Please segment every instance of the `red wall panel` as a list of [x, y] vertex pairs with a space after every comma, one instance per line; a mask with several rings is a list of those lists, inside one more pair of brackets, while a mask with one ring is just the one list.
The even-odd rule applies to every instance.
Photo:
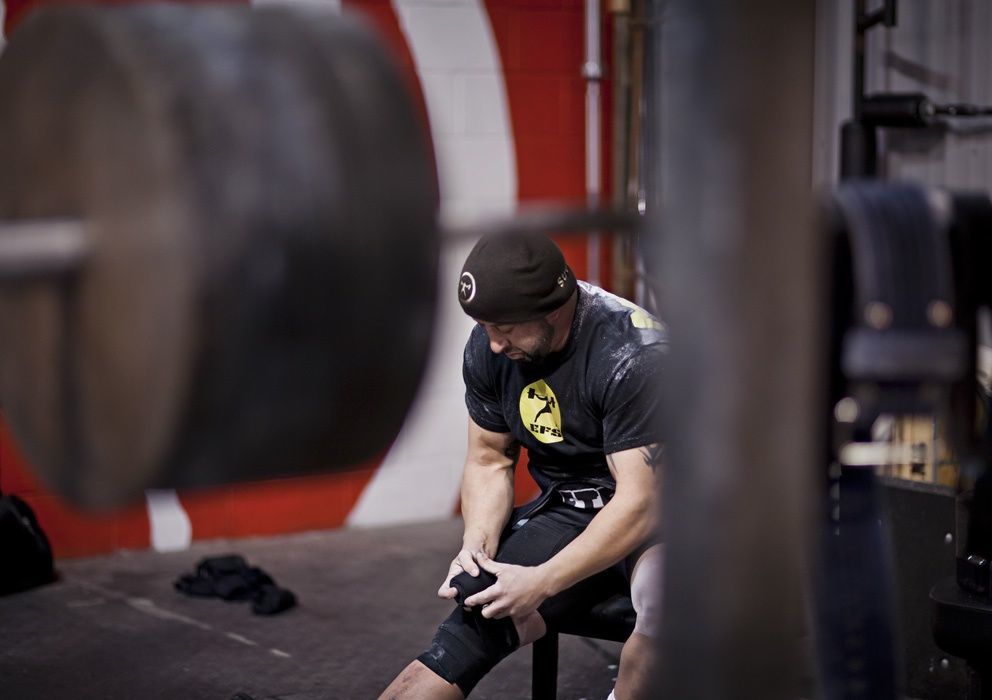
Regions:
[[[517, 164], [519, 201], [563, 201], [581, 204], [586, 201], [585, 166], [585, 82], [580, 74], [584, 59], [584, 6], [581, 0], [485, 0], [503, 67]], [[587, 275], [587, 240], [583, 235], [556, 238], [573, 270], [580, 279]], [[527, 462], [523, 458], [515, 480], [516, 502], [524, 502], [537, 493], [537, 486], [523, 466]]]
[[[486, 4], [503, 65], [516, 153], [518, 173], [518, 197], [520, 201], [551, 200], [584, 203], [586, 199], [585, 176], [585, 84], [580, 71], [584, 60], [584, 30], [583, 3], [578, 0], [555, 2], [524, 2], [513, 0], [487, 0]], [[573, 236], [557, 239], [574, 271], [581, 278], [587, 274], [586, 238]]]
[[374, 470], [374, 463], [346, 472], [319, 476], [272, 480], [257, 483], [182, 492], [181, 501], [192, 523], [194, 539], [280, 534], [299, 531], [341, 527]]
[[77, 510], [46, 490], [44, 486], [28, 467], [5, 424], [0, 419], [0, 491], [19, 495], [33, 508], [54, 549], [56, 556], [63, 557], [84, 556], [121, 548], [146, 548], [149, 544], [149, 525], [144, 503], [106, 515], [94, 516]]

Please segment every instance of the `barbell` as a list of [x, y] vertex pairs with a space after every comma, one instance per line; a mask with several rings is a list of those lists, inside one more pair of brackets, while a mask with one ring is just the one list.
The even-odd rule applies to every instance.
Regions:
[[52, 487], [78, 504], [94, 507], [122, 503], [154, 485], [187, 486], [330, 468], [372, 458], [395, 436], [415, 392], [427, 354], [434, 311], [439, 241], [433, 168], [428, 146], [399, 74], [372, 34], [353, 20], [335, 14], [264, 8], [151, 5], [125, 8], [54, 8], [36, 12], [11, 38], [0, 63], [0, 210], [4, 286], [0, 295], [0, 401], [28, 458]]
[[[374, 34], [357, 20], [331, 11], [280, 7], [143, 5], [128, 7], [51, 7], [37, 11], [14, 32], [0, 62], [0, 408], [28, 459], [51, 488], [78, 505], [95, 508], [127, 503], [151, 487], [185, 487], [345, 468], [382, 453], [395, 437], [417, 391], [432, 339], [440, 245], [435, 171], [426, 132], [398, 71]], [[450, 238], [491, 231], [634, 227], [637, 215], [550, 210], [447, 233]]]

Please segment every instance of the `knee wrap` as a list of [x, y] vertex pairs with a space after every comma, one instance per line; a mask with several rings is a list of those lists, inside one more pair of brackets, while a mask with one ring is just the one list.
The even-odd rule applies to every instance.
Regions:
[[484, 675], [520, 645], [514, 622], [509, 617], [500, 619], [484, 619], [477, 610], [466, 611], [458, 607], [439, 628], [428, 651], [419, 656], [418, 660], [447, 682], [456, 684], [466, 697]]
[[643, 558], [638, 564], [635, 577], [631, 584], [631, 597], [633, 606], [637, 616], [634, 631], [645, 636], [656, 638], [660, 632], [661, 622], [661, 610], [663, 579], [663, 550], [658, 550]]

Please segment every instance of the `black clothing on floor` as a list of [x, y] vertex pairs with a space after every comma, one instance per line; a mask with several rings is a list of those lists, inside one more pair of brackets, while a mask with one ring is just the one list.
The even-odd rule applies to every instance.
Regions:
[[276, 614], [292, 607], [296, 604], [296, 597], [291, 591], [278, 587], [272, 577], [259, 567], [252, 567], [239, 555], [227, 555], [203, 559], [198, 563], [195, 573], [183, 575], [173, 583], [176, 590], [187, 595], [197, 597], [218, 597], [227, 601], [252, 601], [252, 610], [255, 614], [266, 615]]

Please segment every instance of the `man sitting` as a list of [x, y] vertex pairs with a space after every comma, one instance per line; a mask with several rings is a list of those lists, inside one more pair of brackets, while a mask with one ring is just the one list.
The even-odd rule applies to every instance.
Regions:
[[[493, 584], [466, 598], [440, 626], [429, 649], [408, 665], [383, 693], [381, 699], [459, 700], [467, 696], [482, 677], [510, 652], [543, 636], [546, 626], [595, 604], [604, 577], [620, 573], [629, 583], [638, 622], [623, 650], [613, 700], [645, 699], [660, 602], [662, 551], [655, 534], [660, 443], [658, 433], [660, 375], [665, 343], [662, 325], [641, 308], [575, 278], [558, 247], [545, 235], [483, 237], [467, 257], [458, 285], [459, 300], [465, 312], [477, 321], [464, 350], [463, 369], [469, 418], [467, 455], [462, 485], [463, 543], [437, 594], [453, 600], [458, 593], [451, 580], [464, 572], [473, 577], [495, 575]], [[542, 491], [536, 500], [514, 510], [514, 470], [522, 445], [528, 449], [530, 470]]]

